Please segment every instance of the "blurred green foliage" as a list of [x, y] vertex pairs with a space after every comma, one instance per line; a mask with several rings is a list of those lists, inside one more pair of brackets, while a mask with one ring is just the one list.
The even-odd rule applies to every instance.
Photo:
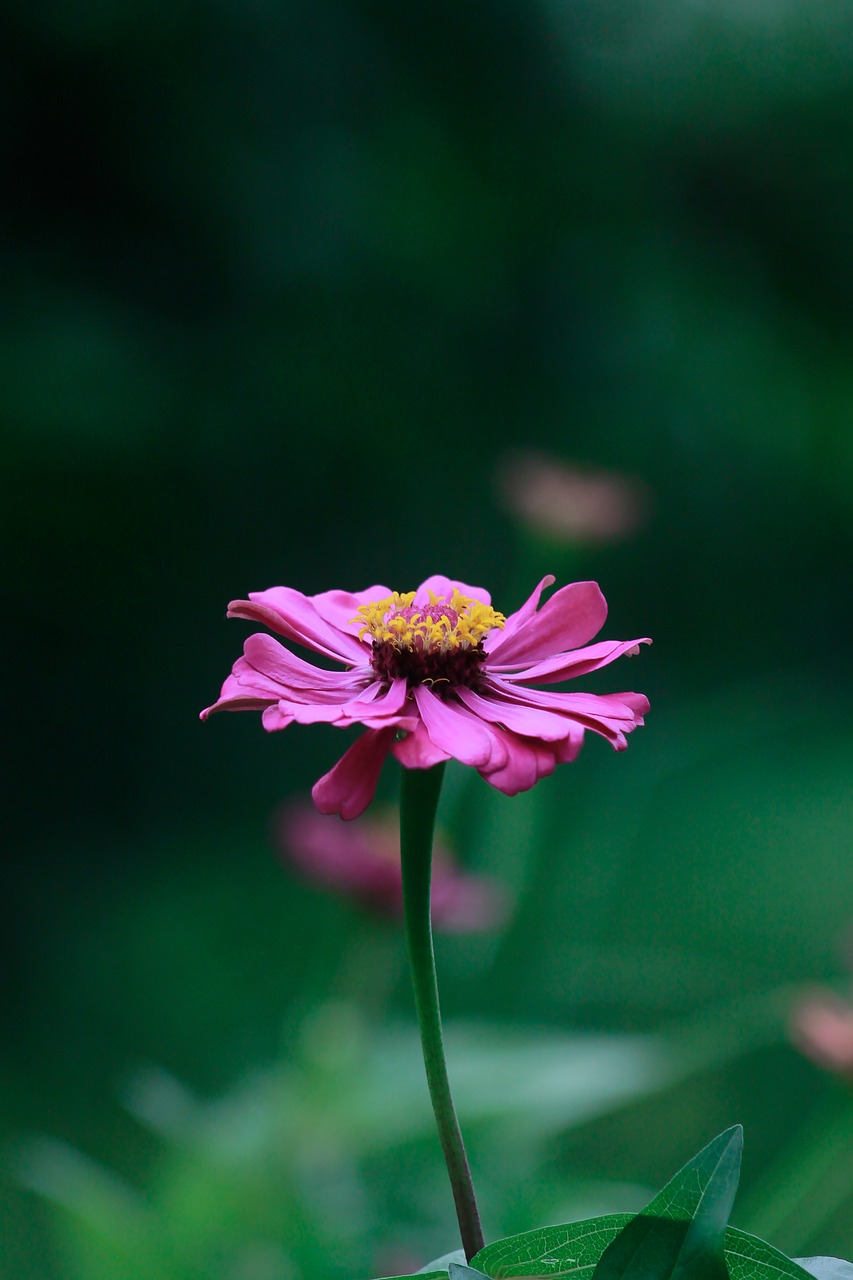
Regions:
[[[790, 984], [838, 977], [852, 909], [850, 579], [853, 502], [853, 256], [853, 17], [841, 0], [770, 4], [763, 0], [588, 0], [385, 6], [366, 0], [153, 5], [9, 0], [0, 19], [0, 406], [4, 451], [6, 781], [0, 1125], [7, 1140], [0, 1217], [5, 1272], [17, 1280], [94, 1280], [115, 1264], [90, 1241], [87, 1213], [21, 1175], [20, 1143], [46, 1142], [74, 1186], [112, 1170], [108, 1204], [162, 1206], [176, 1240], [189, 1212], [234, 1234], [216, 1270], [191, 1231], [163, 1274], [265, 1280], [323, 1274], [323, 1242], [353, 1243], [352, 1275], [419, 1263], [453, 1246], [452, 1216], [432, 1143], [408, 1138], [375, 1158], [357, 1149], [358, 1194], [282, 1163], [242, 1209], [241, 1184], [155, 1131], [122, 1103], [124, 1082], [149, 1063], [211, 1106], [288, 1067], [300, 1032], [331, 999], [357, 1011], [374, 1037], [412, 1016], [398, 933], [286, 877], [264, 835], [270, 812], [329, 768], [344, 740], [326, 727], [267, 737], [250, 715], [196, 723], [237, 654], [246, 629], [221, 622], [228, 599], [281, 582], [312, 592], [379, 581], [404, 590], [435, 570], [488, 585], [503, 610], [515, 609], [543, 573], [600, 580], [611, 607], [608, 636], [654, 635], [656, 647], [589, 687], [636, 687], [652, 697], [650, 724], [617, 759], [598, 742], [531, 794], [509, 801], [459, 772], [448, 787], [445, 821], [465, 862], [504, 877], [518, 905], [502, 937], [441, 940], [439, 960], [450, 1021], [482, 1019], [508, 1041], [587, 1030], [723, 1046], [658, 1091], [636, 1069], [634, 1097], [532, 1145], [497, 1122], [473, 1143], [488, 1233], [608, 1208], [633, 1208], [712, 1133], [739, 1119], [747, 1130], [741, 1218], [771, 1221], [782, 1249], [852, 1255], [851, 1180], [841, 1155], [819, 1170], [826, 1213], [792, 1204], [775, 1220], [770, 1200], [792, 1150], [805, 1162], [839, 1126], [846, 1099], [784, 1043]], [[648, 525], [620, 544], [563, 546], [518, 524], [494, 482], [506, 451], [523, 447], [641, 477], [653, 499]], [[291, 1249], [286, 1223], [304, 1200], [313, 1253]]]

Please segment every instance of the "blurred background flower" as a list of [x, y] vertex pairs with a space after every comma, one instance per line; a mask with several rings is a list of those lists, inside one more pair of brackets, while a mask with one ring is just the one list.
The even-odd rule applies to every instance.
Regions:
[[[402, 883], [400, 857], [399, 815], [394, 811], [345, 823], [336, 816], [321, 815], [310, 802], [297, 801], [281, 809], [272, 821], [275, 845], [285, 861], [299, 871], [309, 882], [322, 885], [382, 913], [402, 917]], [[432, 906], [434, 928], [445, 931], [472, 932], [492, 929], [505, 919], [508, 907], [507, 894], [495, 880], [485, 875], [466, 875], [457, 867], [446, 846], [438, 839], [433, 852]]]
[[809, 1058], [823, 1068], [840, 1076], [853, 1080], [853, 1007], [828, 991], [817, 989], [794, 1008], [791, 1020], [791, 1031], [793, 1042]]
[[596, 468], [572, 466], [556, 458], [533, 452], [513, 451], [499, 460], [497, 475], [498, 486], [506, 508], [523, 524], [556, 542], [583, 545], [618, 541], [634, 535], [647, 519], [650, 500], [647, 486], [637, 478]]

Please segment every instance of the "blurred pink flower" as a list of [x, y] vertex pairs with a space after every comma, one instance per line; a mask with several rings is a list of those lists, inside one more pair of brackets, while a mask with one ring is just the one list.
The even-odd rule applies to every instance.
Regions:
[[828, 989], [817, 989], [794, 1008], [790, 1022], [790, 1033], [795, 1046], [816, 1064], [833, 1073], [853, 1080], [853, 1007]]
[[378, 585], [357, 593], [335, 590], [310, 597], [288, 587], [276, 587], [229, 604], [228, 616], [259, 622], [300, 645], [344, 664], [343, 671], [315, 667], [263, 632], [249, 636], [216, 703], [201, 713], [202, 720], [217, 710], [261, 710], [263, 726], [271, 732], [291, 725], [324, 722], [340, 728], [362, 724], [366, 730], [312, 790], [318, 810], [354, 819], [372, 801], [384, 759], [391, 752], [405, 768], [428, 768], [452, 757], [477, 769], [491, 785], [512, 796], [578, 755], [587, 728], [605, 737], [617, 751], [627, 747], [626, 735], [643, 722], [649, 700], [634, 691], [603, 695], [545, 691], [529, 686], [582, 676], [638, 649], [647, 639], [587, 644], [603, 625], [608, 608], [596, 582], [577, 582], [561, 588], [539, 609], [543, 589], [555, 582], [552, 575], [543, 578], [524, 605], [507, 618], [493, 609], [487, 591], [435, 574], [414, 591], [401, 595]]
[[508, 509], [530, 527], [556, 541], [582, 544], [603, 543], [620, 540], [632, 534], [645, 520], [649, 504], [649, 495], [645, 485], [639, 480], [619, 473], [567, 464], [542, 454], [520, 451], [507, 454], [499, 465], [497, 479]]
[[[275, 815], [273, 827], [274, 841], [281, 855], [309, 881], [326, 886], [386, 914], [401, 915], [403, 906], [400, 855], [399, 823], [396, 817], [365, 819], [344, 826], [319, 813], [308, 804], [296, 803], [284, 807]], [[507, 896], [497, 883], [487, 877], [460, 872], [447, 849], [438, 841], [433, 852], [431, 907], [434, 926], [448, 932], [470, 932], [491, 929], [506, 916]]]

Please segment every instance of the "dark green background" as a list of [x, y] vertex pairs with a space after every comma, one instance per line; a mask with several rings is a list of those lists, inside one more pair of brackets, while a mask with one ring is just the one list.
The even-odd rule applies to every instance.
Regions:
[[[391, 5], [364, 3], [14, 3], [0, 21], [0, 407], [4, 444], [6, 812], [3, 867], [2, 1126], [12, 1146], [32, 1131], [58, 1135], [132, 1179], [156, 1181], [163, 1153], [120, 1109], [117, 1083], [137, 1061], [157, 1061], [206, 1095], [285, 1054], [280, 1033], [334, 991], [352, 949], [374, 925], [283, 875], [266, 837], [269, 813], [328, 769], [345, 740], [324, 727], [267, 737], [250, 715], [197, 723], [239, 650], [246, 626], [222, 621], [227, 600], [281, 582], [308, 592], [380, 582], [405, 590], [436, 570], [491, 587], [498, 608], [515, 609], [542, 574], [599, 579], [611, 605], [607, 636], [653, 635], [655, 647], [589, 687], [643, 689], [653, 700], [649, 724], [617, 759], [599, 741], [529, 796], [510, 801], [458, 780], [458, 842], [469, 864], [501, 874], [520, 905], [502, 943], [448, 942], [447, 1013], [517, 1025], [655, 1030], [733, 997], [843, 973], [843, 933], [852, 915], [850, 565], [853, 500], [853, 255], [853, 21], [842, 2], [701, 5], [669, 0]], [[657, 1184], [718, 1129], [742, 1119], [752, 1183], [824, 1104], [830, 1085], [786, 1048], [780, 1011], [776, 1049], [565, 1140], [551, 1170]], [[508, 516], [495, 481], [505, 451], [522, 447], [639, 476], [651, 492], [651, 518], [632, 540], [610, 547], [549, 545]], [[62, 1243], [65, 1220], [8, 1174], [1, 1225], [16, 1277], [93, 1277]], [[819, 1239], [775, 1241], [820, 1252], [853, 1251], [850, 1204], [842, 1193]], [[394, 967], [381, 1020], [410, 1014], [404, 971]], [[519, 1190], [501, 1229], [526, 1228], [537, 1197]], [[371, 1185], [381, 1240], [382, 1179]], [[411, 1227], [415, 1257], [432, 1242]]]

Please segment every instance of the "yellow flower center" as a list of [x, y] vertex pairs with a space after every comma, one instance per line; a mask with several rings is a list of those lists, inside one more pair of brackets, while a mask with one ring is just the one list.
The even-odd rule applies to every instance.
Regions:
[[359, 637], [371, 636], [373, 640], [373, 666], [377, 673], [387, 679], [404, 677], [412, 684], [475, 685], [484, 655], [482, 640], [492, 628], [503, 628], [506, 618], [491, 607], [455, 589], [450, 598], [436, 596], [430, 591], [430, 604], [414, 606], [415, 592], [393, 594], [385, 599], [360, 606], [354, 622], [360, 623]]

